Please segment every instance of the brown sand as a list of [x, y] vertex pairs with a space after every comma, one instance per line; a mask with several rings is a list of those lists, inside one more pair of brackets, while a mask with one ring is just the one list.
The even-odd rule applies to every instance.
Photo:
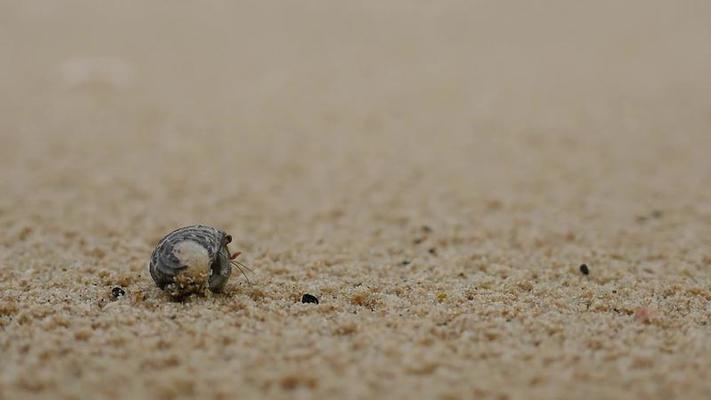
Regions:
[[[192, 2], [122, 2], [0, 2], [0, 222], [0, 398], [292, 398], [709, 399], [711, 383], [711, 2], [703, 1], [511, 2], [507, 1], [337, 2], [333, 1], [251, 2], [196, 7]], [[229, 231], [253, 270], [251, 286], [235, 274], [225, 293], [172, 304], [152, 283], [146, 265], [152, 248], [168, 230], [194, 223], [208, 223]], [[299, 303], [304, 292], [318, 296], [320, 305]], [[111, 288], [123, 286], [127, 296], [112, 302]], [[580, 263], [588, 263], [590, 275], [580, 274]]]

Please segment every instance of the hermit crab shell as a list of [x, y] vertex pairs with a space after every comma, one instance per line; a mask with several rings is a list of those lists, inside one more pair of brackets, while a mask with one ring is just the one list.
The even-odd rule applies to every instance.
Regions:
[[162, 289], [169, 289], [174, 296], [203, 290], [206, 282], [210, 290], [214, 292], [220, 292], [227, 282], [231, 273], [230, 254], [227, 245], [232, 238], [224, 232], [210, 226], [202, 225], [194, 225], [178, 229], [170, 233], [161, 240], [153, 252], [149, 264], [150, 273], [157, 286]]

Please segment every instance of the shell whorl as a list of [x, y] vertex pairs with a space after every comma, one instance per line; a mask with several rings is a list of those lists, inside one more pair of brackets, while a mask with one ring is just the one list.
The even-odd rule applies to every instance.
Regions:
[[222, 246], [226, 234], [212, 227], [203, 225], [194, 225], [175, 230], [164, 237], [159, 243], [152, 254], [149, 266], [150, 273], [157, 285], [162, 288], [173, 282], [175, 277], [184, 270], [188, 269], [205, 273], [215, 261]]

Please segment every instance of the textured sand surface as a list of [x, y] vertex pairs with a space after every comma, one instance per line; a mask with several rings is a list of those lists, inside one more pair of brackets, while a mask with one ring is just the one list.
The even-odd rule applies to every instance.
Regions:
[[[0, 13], [0, 399], [45, 398], [278, 398], [709, 399], [711, 384], [711, 3], [707, 1], [392, 1], [360, 2], [318, 1], [213, 3], [199, 7], [192, 2], [50, 2], [2, 1]], [[172, 302], [152, 283], [146, 266], [153, 247], [170, 230], [195, 223], [211, 224], [232, 234], [243, 261], [252, 266], [251, 285], [234, 273], [225, 293]], [[320, 304], [300, 304], [304, 292], [318, 296]], [[119, 285], [127, 294], [114, 301], [110, 292]], [[581, 263], [589, 265], [590, 275], [579, 273]]]

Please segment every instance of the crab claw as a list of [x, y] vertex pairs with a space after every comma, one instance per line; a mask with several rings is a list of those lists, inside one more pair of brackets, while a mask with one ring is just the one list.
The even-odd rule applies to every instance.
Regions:
[[241, 253], [242, 252], [236, 252], [230, 256], [230, 260], [233, 260], [237, 258]]

